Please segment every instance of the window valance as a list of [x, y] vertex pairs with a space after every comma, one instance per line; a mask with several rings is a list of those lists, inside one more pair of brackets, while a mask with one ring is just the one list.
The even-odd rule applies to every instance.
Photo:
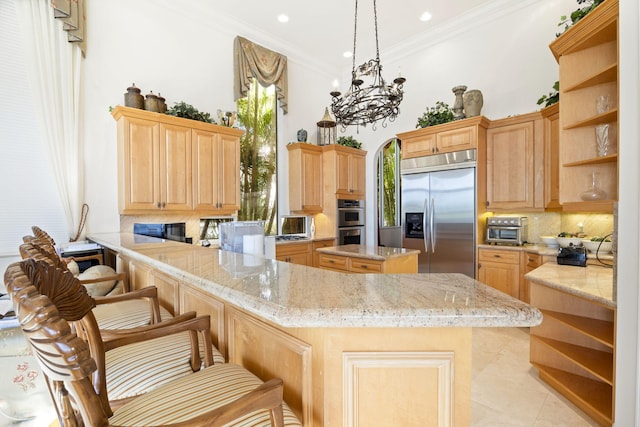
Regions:
[[272, 84], [275, 86], [276, 96], [285, 115], [288, 110], [288, 88], [287, 65], [287, 57], [278, 53], [256, 44], [242, 37], [239, 36], [234, 39], [234, 99], [237, 100], [246, 96], [251, 84], [251, 79], [255, 78], [262, 86], [266, 87]]
[[54, 17], [63, 21], [63, 28], [67, 33], [68, 42], [77, 42], [84, 56], [86, 48], [85, 32], [86, 24], [85, 0], [50, 0], [51, 7], [54, 9]]

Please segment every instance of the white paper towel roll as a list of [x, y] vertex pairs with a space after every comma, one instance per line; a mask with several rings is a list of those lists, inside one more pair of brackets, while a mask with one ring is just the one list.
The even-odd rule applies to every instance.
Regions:
[[255, 255], [264, 256], [264, 235], [256, 234], [252, 235], [243, 235], [243, 253]]

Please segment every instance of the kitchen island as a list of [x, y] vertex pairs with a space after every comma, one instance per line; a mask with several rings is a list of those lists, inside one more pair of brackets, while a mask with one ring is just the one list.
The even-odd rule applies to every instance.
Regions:
[[470, 425], [471, 337], [473, 327], [518, 327], [538, 325], [542, 319], [538, 310], [461, 274], [348, 274], [207, 248], [123, 233], [91, 234], [88, 238], [118, 254], [120, 268], [128, 272], [132, 289], [153, 285], [158, 287], [161, 303], [173, 313], [193, 311], [211, 316], [213, 341], [229, 362], [241, 364], [262, 378], [281, 377], [285, 383], [284, 398], [307, 426], [406, 425], [437, 426]]
[[319, 267], [339, 271], [362, 273], [418, 273], [418, 260], [419, 250], [413, 249], [398, 248], [379, 246], [370, 246], [351, 244], [349, 245], [333, 246], [315, 249], [319, 254]]

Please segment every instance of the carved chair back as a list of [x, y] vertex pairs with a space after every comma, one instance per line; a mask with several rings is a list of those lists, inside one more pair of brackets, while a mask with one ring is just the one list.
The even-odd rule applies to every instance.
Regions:
[[82, 320], [85, 327], [91, 328], [91, 322], [98, 328], [91, 311], [95, 304], [94, 300], [87, 294], [86, 290], [70, 272], [62, 270], [46, 262], [28, 259], [9, 266], [5, 274], [5, 285], [12, 298], [17, 316], [27, 340], [31, 343], [34, 353], [41, 366], [60, 420], [64, 426], [79, 426], [83, 425], [100, 426], [108, 426], [108, 419], [112, 414], [106, 394], [106, 387], [97, 385], [92, 381], [98, 371], [96, 362], [91, 355], [91, 350], [87, 342], [78, 337], [68, 322]]

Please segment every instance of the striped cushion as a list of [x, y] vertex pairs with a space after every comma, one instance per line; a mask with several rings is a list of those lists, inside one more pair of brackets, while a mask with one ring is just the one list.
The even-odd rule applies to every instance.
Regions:
[[[251, 373], [236, 365], [223, 364], [213, 366], [196, 373], [172, 382], [147, 394], [140, 397], [118, 409], [109, 420], [110, 424], [117, 425], [163, 425], [185, 421], [198, 415], [232, 401], [258, 387], [262, 382]], [[270, 426], [270, 417], [268, 411], [257, 411], [237, 421], [231, 425], [245, 427]], [[285, 403], [284, 408], [284, 420], [286, 426], [301, 426], [300, 422]]]
[[[165, 383], [187, 375], [193, 374], [190, 364], [190, 351], [191, 345], [188, 331], [143, 342], [128, 345], [111, 350], [106, 353], [106, 374], [108, 395], [110, 400], [117, 400], [142, 394], [154, 389]], [[214, 346], [213, 350], [214, 364], [225, 364], [225, 359]]]
[[[101, 329], [125, 329], [149, 325], [151, 313], [149, 301], [142, 299], [135, 299], [133, 300], [98, 305], [92, 310], [100, 328]], [[163, 321], [173, 316], [165, 309], [160, 306], [161, 317]]]

